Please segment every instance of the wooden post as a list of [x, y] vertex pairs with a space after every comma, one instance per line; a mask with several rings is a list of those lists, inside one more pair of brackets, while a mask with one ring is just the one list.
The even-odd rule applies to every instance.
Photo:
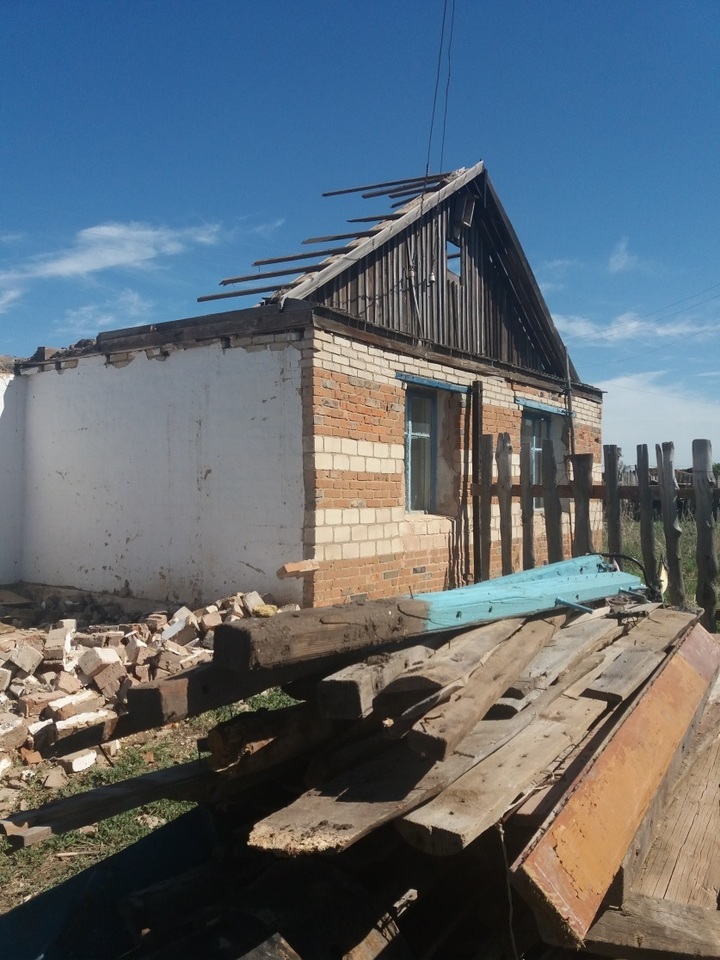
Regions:
[[[606, 517], [608, 533], [608, 554], [622, 554], [622, 540], [619, 491], [619, 448], [615, 445], [603, 445], [605, 469], [606, 504]], [[618, 564], [622, 570], [622, 561], [618, 559]]]
[[696, 595], [697, 603], [705, 610], [700, 622], [709, 632], [714, 633], [717, 604], [717, 591], [715, 583], [718, 573], [718, 563], [714, 540], [713, 494], [714, 486], [714, 477], [712, 471], [712, 448], [709, 440], [695, 439], [692, 444], [693, 462], [693, 481], [695, 492], [695, 518], [697, 529], [696, 559], [698, 580]]
[[592, 492], [592, 486], [593, 454], [575, 454], [570, 457], [573, 469], [573, 478], [572, 485], [575, 508], [575, 534], [573, 539], [572, 552], [573, 557], [586, 555], [594, 552], [590, 519], [590, 499]]
[[481, 439], [480, 454], [481, 542], [481, 575], [483, 580], [488, 580], [490, 576], [490, 560], [492, 531], [491, 527], [492, 505], [492, 485], [493, 439], [492, 435], [483, 435]]
[[649, 456], [647, 444], [637, 445], [638, 498], [641, 548], [644, 567], [648, 586], [653, 586], [657, 583], [658, 563], [655, 548], [653, 502], [650, 488], [649, 465]]
[[557, 467], [553, 442], [549, 437], [542, 441], [542, 478], [548, 557], [550, 563], [564, 560], [562, 537], [562, 514], [560, 498], [557, 488]]
[[523, 569], [527, 570], [535, 568], [534, 533], [534, 504], [532, 466], [532, 454], [530, 442], [521, 443], [520, 454], [521, 517], [522, 525], [523, 551]]
[[674, 443], [666, 442], [661, 445], [656, 445], [656, 451], [663, 523], [665, 537], [669, 580], [668, 593], [670, 603], [674, 606], [683, 607], [686, 601], [685, 589], [680, 556], [680, 539], [682, 532], [679, 522], [677, 510], [677, 484], [674, 471]]
[[512, 554], [512, 466], [511, 462], [512, 452], [509, 433], [502, 433], [498, 435], [496, 451], [496, 457], [498, 481], [498, 496], [500, 515], [501, 554], [502, 560], [502, 576], [513, 573]]
[[482, 535], [481, 512], [479, 489], [481, 470], [482, 404], [482, 384], [479, 380], [472, 383], [471, 396], [471, 410], [472, 432], [471, 440], [472, 452], [472, 473], [471, 480], [473, 493], [471, 498], [472, 508], [473, 565], [473, 576], [476, 583], [482, 581], [482, 560], [481, 541]]

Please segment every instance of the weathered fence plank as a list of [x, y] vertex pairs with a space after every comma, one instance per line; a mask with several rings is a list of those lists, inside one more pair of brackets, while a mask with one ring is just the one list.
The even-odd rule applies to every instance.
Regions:
[[511, 477], [512, 463], [512, 448], [509, 433], [502, 433], [498, 435], [496, 452], [495, 456], [497, 465], [498, 485], [498, 497], [500, 516], [501, 555], [502, 571], [503, 576], [513, 573], [512, 552], [512, 481]]
[[531, 446], [529, 442], [521, 443], [520, 456], [520, 496], [523, 548], [523, 569], [533, 569], [535, 565], [534, 520], [534, 505]]
[[[608, 535], [608, 553], [613, 554], [619, 554], [623, 553], [622, 540], [619, 489], [619, 448], [615, 445], [603, 445], [604, 455], [606, 494], [606, 516]], [[622, 568], [622, 561], [618, 559], [618, 565]]]
[[686, 600], [685, 590], [680, 553], [680, 539], [682, 532], [679, 522], [677, 510], [677, 483], [674, 470], [674, 443], [665, 441], [662, 445], [656, 445], [656, 451], [664, 532], [665, 536], [669, 583], [668, 592], [670, 603], [674, 606], [684, 607]]
[[712, 448], [709, 440], [695, 439], [692, 444], [694, 486], [695, 490], [695, 518], [697, 530], [696, 559], [698, 579], [696, 594], [697, 601], [704, 611], [701, 622], [709, 632], [715, 632], [715, 622], [717, 603], [717, 593], [715, 582], [718, 572], [718, 563], [714, 539], [713, 495], [714, 481], [712, 470]]
[[542, 441], [542, 475], [543, 495], [548, 553], [548, 563], [558, 562], [564, 559], [562, 536], [562, 509], [557, 487], [557, 467], [553, 442], [549, 437]]
[[572, 553], [573, 557], [582, 556], [594, 552], [590, 515], [590, 501], [592, 490], [593, 454], [574, 454], [570, 459], [573, 469], [573, 480], [572, 484], [575, 507], [575, 533], [572, 546]]
[[492, 486], [493, 440], [492, 435], [483, 435], [481, 439], [480, 460], [480, 505], [482, 538], [481, 561], [481, 576], [483, 581], [490, 579], [491, 528], [492, 504], [492, 495], [491, 490]]

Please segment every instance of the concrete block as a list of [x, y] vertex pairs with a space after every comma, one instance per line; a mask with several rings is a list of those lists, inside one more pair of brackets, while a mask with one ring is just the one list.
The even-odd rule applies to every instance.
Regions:
[[0, 751], [9, 752], [21, 746], [27, 738], [28, 730], [28, 726], [25, 720], [18, 716], [7, 712], [2, 712], [0, 715]]
[[106, 667], [112, 664], [121, 664], [120, 658], [115, 648], [92, 648], [86, 651], [81, 657], [79, 661], [79, 667], [88, 677], [92, 678]]
[[82, 684], [75, 674], [70, 672], [63, 671], [56, 674], [52, 684], [53, 688], [59, 693], [66, 694], [71, 694], [79, 692], [82, 688]]
[[127, 639], [125, 645], [126, 663], [133, 664], [144, 662], [142, 653], [148, 650], [148, 646], [145, 641], [135, 634], [131, 634]]
[[97, 760], [97, 754], [95, 750], [89, 749], [74, 752], [58, 758], [58, 762], [62, 768], [67, 773], [76, 773], [87, 769], [95, 764]]
[[18, 646], [7, 658], [6, 664], [10, 664], [22, 675], [31, 675], [43, 660], [43, 654], [31, 645], [27, 644], [22, 646]]
[[31, 722], [28, 726], [28, 737], [32, 744], [34, 749], [42, 751], [56, 742], [57, 737], [56, 732], [55, 722], [50, 719]]
[[265, 602], [260, 594], [255, 591], [251, 591], [243, 595], [242, 599], [244, 607], [247, 613], [252, 616], [255, 609], [265, 605]]
[[0, 691], [5, 691], [9, 686], [12, 680], [12, 674], [10, 670], [4, 667], [0, 667]]
[[70, 654], [73, 631], [65, 629], [63, 626], [49, 631], [45, 639], [43, 653], [43, 660], [60, 661], [64, 661], [69, 652]]
[[196, 620], [191, 613], [188, 619], [169, 623], [161, 633], [159, 638], [164, 642], [170, 640], [179, 644], [184, 645], [193, 640], [198, 638], [200, 631]]
[[6, 754], [0, 754], [0, 777], [2, 777], [13, 767], [13, 762], [11, 758]]
[[57, 739], [62, 739], [77, 730], [89, 726], [102, 723], [108, 720], [113, 719], [117, 716], [114, 711], [107, 709], [103, 709], [92, 712], [85, 712], [64, 720], [54, 722]]
[[218, 610], [205, 613], [200, 619], [201, 632], [206, 633], [210, 630], [213, 630], [223, 622], [223, 614]]

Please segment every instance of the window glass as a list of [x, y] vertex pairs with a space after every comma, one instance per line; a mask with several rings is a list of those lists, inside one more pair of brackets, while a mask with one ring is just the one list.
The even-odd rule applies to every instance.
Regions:
[[[530, 442], [532, 473], [532, 484], [538, 484], [542, 483], [542, 441], [550, 436], [550, 418], [545, 416], [523, 413], [521, 427], [521, 443]], [[543, 503], [542, 497], [535, 497], [533, 505], [537, 508], [542, 507]]]
[[435, 505], [435, 457], [436, 435], [436, 397], [431, 392], [408, 389], [406, 399], [406, 493], [407, 509], [414, 511], [433, 512]]

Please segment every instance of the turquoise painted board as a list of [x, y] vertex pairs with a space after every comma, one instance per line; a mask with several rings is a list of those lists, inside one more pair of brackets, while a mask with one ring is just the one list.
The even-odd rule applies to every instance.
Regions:
[[427, 629], [445, 628], [549, 611], [564, 606], [563, 601], [568, 601], [572, 604], [582, 604], [612, 596], [626, 590], [639, 591], [645, 589], [642, 581], [636, 576], [622, 572], [599, 556], [587, 556], [545, 566], [445, 592], [414, 595], [413, 599], [428, 604]]

